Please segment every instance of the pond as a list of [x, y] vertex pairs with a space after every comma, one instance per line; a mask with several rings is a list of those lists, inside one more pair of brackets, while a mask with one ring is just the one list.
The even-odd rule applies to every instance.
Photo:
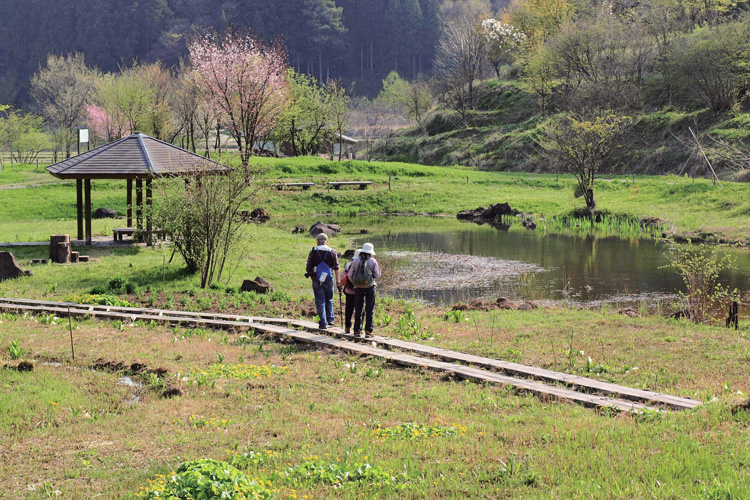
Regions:
[[[548, 234], [527, 230], [519, 225], [503, 230], [445, 219], [442, 223], [432, 220], [421, 224], [416, 219], [411, 227], [403, 224], [396, 230], [387, 233], [357, 238], [356, 242], [372, 241], [379, 252], [399, 259], [399, 278], [390, 281], [389, 295], [415, 298], [438, 304], [449, 304], [474, 298], [495, 298], [499, 296], [516, 299], [559, 301], [566, 300], [590, 304], [609, 302], [652, 301], [673, 296], [684, 287], [681, 278], [669, 264], [669, 245], [650, 239]], [[743, 249], [719, 248], [719, 252], [732, 254], [736, 267], [721, 276], [722, 283], [745, 292], [750, 292], [750, 252]]]

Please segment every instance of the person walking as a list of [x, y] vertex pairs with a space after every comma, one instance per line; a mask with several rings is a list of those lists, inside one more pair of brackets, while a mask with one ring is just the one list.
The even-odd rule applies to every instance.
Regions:
[[352, 266], [353, 262], [360, 254], [361, 250], [357, 249], [354, 253], [353, 259], [346, 264], [341, 275], [341, 279], [339, 283], [339, 290], [343, 292], [346, 298], [345, 305], [345, 333], [351, 333], [352, 322], [352, 318], [354, 314], [355, 306], [355, 289], [348, 277], [347, 273]]
[[339, 280], [339, 265], [337, 252], [327, 245], [328, 239], [327, 234], [322, 233], [317, 236], [317, 246], [312, 248], [308, 256], [305, 276], [311, 278], [317, 312], [319, 319], [319, 328], [324, 329], [335, 323], [333, 295], [336, 284]]
[[373, 335], [373, 315], [376, 295], [377, 279], [381, 277], [380, 267], [375, 257], [374, 246], [370, 243], [365, 243], [360, 251], [359, 256], [352, 260], [351, 266], [347, 273], [347, 278], [354, 285], [355, 293], [355, 310], [354, 335], [361, 335], [362, 326], [363, 308], [365, 323], [365, 337]]

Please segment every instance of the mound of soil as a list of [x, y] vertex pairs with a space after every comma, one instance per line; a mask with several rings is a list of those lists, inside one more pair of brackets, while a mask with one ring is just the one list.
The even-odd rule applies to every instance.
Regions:
[[455, 304], [452, 308], [453, 311], [479, 311], [502, 310], [526, 310], [537, 309], [538, 305], [529, 301], [515, 302], [503, 297], [499, 297], [495, 302], [478, 299], [474, 299], [469, 302], [469, 304], [459, 303]]

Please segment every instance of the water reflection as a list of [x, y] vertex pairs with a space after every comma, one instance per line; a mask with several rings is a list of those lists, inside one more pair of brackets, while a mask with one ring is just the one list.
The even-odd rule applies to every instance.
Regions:
[[[516, 260], [541, 266], [545, 271], [497, 281], [490, 286], [475, 288], [470, 285], [452, 290], [390, 290], [392, 294], [418, 297], [435, 303], [448, 303], [480, 296], [489, 297], [506, 296], [510, 298], [545, 299], [555, 300], [568, 299], [585, 302], [621, 300], [626, 297], [637, 300], [647, 300], [671, 294], [683, 288], [682, 280], [669, 265], [667, 254], [669, 247], [656, 241], [610, 237], [547, 235], [525, 230], [499, 231], [487, 226], [467, 226], [466, 229], [443, 231], [415, 231], [368, 238], [387, 251], [433, 251]], [[750, 291], [750, 254], [745, 250], [724, 249], [720, 251], [734, 253], [737, 267], [721, 277], [723, 284], [745, 292]]]

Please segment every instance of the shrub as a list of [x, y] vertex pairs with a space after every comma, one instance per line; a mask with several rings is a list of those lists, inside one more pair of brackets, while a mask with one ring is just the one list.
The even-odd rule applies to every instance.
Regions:
[[70, 299], [70, 302], [89, 305], [99, 305], [117, 307], [132, 307], [132, 304], [127, 301], [112, 295], [102, 294], [81, 294]]
[[111, 278], [108, 282], [108, 289], [112, 291], [118, 291], [122, 290], [126, 283], [126, 280], [120, 276]]
[[184, 499], [191, 498], [211, 500], [225, 499], [230, 500], [261, 499], [269, 499], [276, 496], [270, 485], [261, 481], [251, 480], [242, 472], [226, 462], [209, 459], [198, 459], [183, 463], [172, 476], [157, 476], [157, 479], [149, 482], [149, 486], [142, 489], [138, 497], [147, 500], [164, 499]]
[[681, 274], [686, 290], [679, 293], [684, 305], [683, 313], [690, 320], [696, 323], [700, 323], [709, 320], [721, 305], [731, 300], [737, 300], [739, 292], [735, 289], [730, 291], [719, 282], [719, 276], [722, 271], [729, 269], [732, 265], [732, 259], [729, 255], [719, 256], [714, 249], [710, 248], [703, 244], [699, 245], [687, 245], [675, 247], [670, 257], [671, 265]]

